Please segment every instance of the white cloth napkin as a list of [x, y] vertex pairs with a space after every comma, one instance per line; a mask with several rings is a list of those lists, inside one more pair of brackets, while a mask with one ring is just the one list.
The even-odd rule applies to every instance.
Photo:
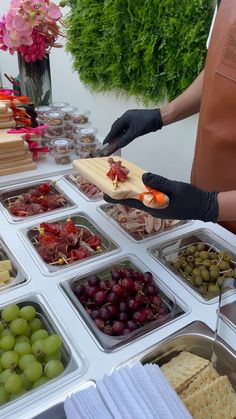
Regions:
[[73, 394], [65, 400], [64, 407], [67, 419], [191, 419], [191, 416], [174, 390], [170, 385], [160, 369], [157, 365], [149, 364], [143, 365], [139, 363], [132, 367], [125, 366], [114, 371], [110, 376], [106, 375], [96, 383], [96, 388], [91, 386], [84, 390], [79, 391]]

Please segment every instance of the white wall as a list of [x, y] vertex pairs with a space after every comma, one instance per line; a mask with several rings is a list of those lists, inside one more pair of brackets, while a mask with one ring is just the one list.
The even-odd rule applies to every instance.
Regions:
[[[122, 151], [122, 156], [132, 161], [147, 170], [175, 179], [188, 181], [190, 174], [196, 132], [197, 120], [197, 116], [186, 119], [182, 122], [176, 123], [164, 128], [160, 131], [155, 133], [149, 134], [141, 138], [137, 139]], [[55, 49], [50, 53], [51, 70], [53, 89], [53, 101], [66, 101], [73, 105], [77, 105], [81, 109], [86, 109], [91, 111], [91, 120], [93, 125], [97, 127], [101, 136], [105, 136], [114, 120], [128, 109], [140, 107], [133, 98], [117, 98], [113, 93], [101, 94], [94, 94], [82, 85], [77, 74], [73, 73], [71, 63], [71, 57], [67, 54], [64, 49]], [[5, 81], [4, 73], [14, 76], [18, 75], [17, 64], [17, 59], [16, 55], [12, 56], [7, 52], [0, 51], [0, 69], [2, 76], [4, 85], [9, 86]], [[9, 4], [9, 0], [1, 0], [1, 4], [0, 13], [3, 14], [7, 9]]]

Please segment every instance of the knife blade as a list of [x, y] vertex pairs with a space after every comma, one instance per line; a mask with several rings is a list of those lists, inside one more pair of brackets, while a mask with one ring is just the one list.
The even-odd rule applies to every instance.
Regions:
[[105, 157], [109, 156], [119, 149], [118, 143], [117, 139], [113, 139], [111, 143], [105, 144], [106, 145], [102, 147], [93, 153], [92, 152], [92, 157]]

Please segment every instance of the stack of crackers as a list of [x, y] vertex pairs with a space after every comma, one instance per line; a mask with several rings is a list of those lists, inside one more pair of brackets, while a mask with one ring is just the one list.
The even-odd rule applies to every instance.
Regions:
[[220, 376], [210, 361], [188, 352], [183, 351], [160, 368], [170, 383], [179, 395], [185, 405], [194, 419], [236, 419], [236, 395], [227, 376]]
[[3, 129], [9, 129], [15, 127], [16, 124], [14, 119], [13, 117], [13, 113], [12, 109], [10, 109], [6, 103], [0, 101], [0, 130]]
[[7, 132], [3, 130], [0, 130], [0, 176], [36, 169], [36, 165], [32, 158], [32, 153], [28, 149], [28, 144], [24, 140], [20, 134], [7, 134]]

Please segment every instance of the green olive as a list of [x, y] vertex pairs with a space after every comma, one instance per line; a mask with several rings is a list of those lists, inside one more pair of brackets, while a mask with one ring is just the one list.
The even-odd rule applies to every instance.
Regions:
[[188, 274], [192, 273], [192, 269], [190, 265], [186, 265], [184, 268], [184, 272], [188, 273]]
[[193, 284], [198, 287], [199, 287], [201, 286], [203, 281], [200, 275], [196, 276], [195, 276], [193, 280]]
[[208, 287], [206, 284], [202, 284], [199, 288], [199, 291], [205, 293], [207, 291]]
[[186, 265], [187, 267], [187, 261], [181, 261], [181, 266], [183, 269]]
[[207, 259], [203, 261], [202, 264], [204, 266], [209, 268], [211, 265], [211, 261], [208, 259]]
[[215, 265], [211, 265], [210, 270], [210, 278], [213, 280], [217, 280], [218, 277], [220, 273], [220, 271], [219, 267]]
[[206, 269], [204, 270], [202, 270], [201, 273], [201, 278], [202, 278], [204, 282], [208, 282], [210, 279], [210, 275], [208, 270]]
[[200, 274], [200, 269], [196, 268], [192, 271], [192, 275], [197, 276], [201, 275]]
[[197, 245], [197, 249], [200, 251], [204, 250], [205, 248], [205, 244], [203, 242], [199, 242]]
[[228, 254], [225, 256], [224, 256], [223, 260], [229, 263], [231, 263], [233, 259], [232, 255]]
[[204, 265], [201, 265], [197, 268], [201, 271], [203, 271], [207, 269]]
[[190, 254], [194, 254], [196, 251], [196, 247], [192, 245], [191, 245], [187, 247], [187, 249], [189, 253]]
[[188, 256], [187, 257], [187, 261], [190, 262], [194, 262], [194, 256], [190, 255]]
[[223, 271], [229, 269], [229, 263], [225, 261], [222, 260], [219, 264], [219, 267], [221, 271]]
[[203, 260], [209, 259], [208, 258], [208, 252], [206, 251], [201, 251], [199, 255]]
[[199, 257], [197, 258], [195, 258], [195, 265], [200, 265], [202, 263], [203, 259]]
[[227, 278], [232, 278], [234, 274], [233, 268], [232, 270], [231, 268], [229, 269], [225, 272], [224, 271], [224, 276]]
[[215, 284], [209, 284], [208, 287], [208, 291], [211, 292], [218, 292], [219, 291], [219, 287]]
[[188, 256], [189, 254], [188, 250], [185, 248], [180, 251], [181, 257], [183, 255], [184, 256]]
[[211, 251], [210, 253], [209, 251], [209, 257], [212, 261], [213, 260], [217, 258], [217, 253]]
[[186, 261], [186, 257], [182, 255], [182, 256], [179, 257], [179, 260], [182, 261]]
[[194, 255], [196, 259], [197, 258], [199, 257], [199, 251], [197, 250]]

